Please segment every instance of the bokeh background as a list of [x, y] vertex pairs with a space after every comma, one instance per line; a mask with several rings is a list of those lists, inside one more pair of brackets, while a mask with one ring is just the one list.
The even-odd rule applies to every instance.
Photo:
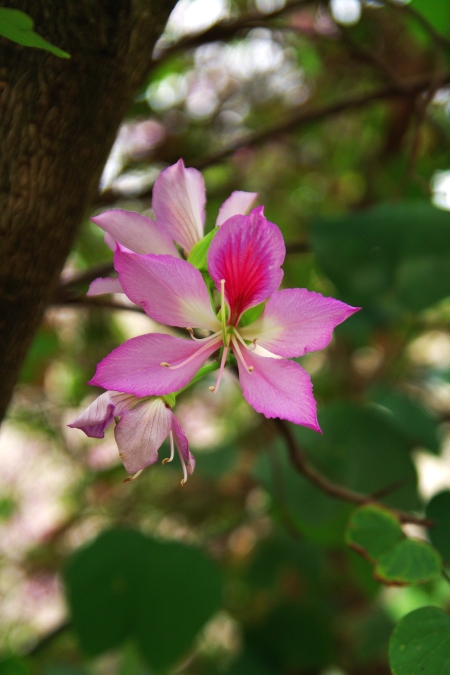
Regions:
[[[338, 329], [328, 349], [299, 359], [312, 376], [323, 435], [291, 426], [291, 434], [313, 464], [333, 481], [367, 494], [385, 491], [384, 503], [410, 512], [450, 515], [450, 123], [449, 57], [450, 9], [440, 0], [414, 0], [408, 6], [396, 2], [245, 0], [180, 0], [156, 48], [150, 73], [122, 125], [104, 172], [94, 213], [116, 207], [151, 214], [151, 186], [161, 170], [179, 159], [202, 170], [207, 186], [207, 229], [212, 229], [219, 206], [233, 190], [257, 191], [267, 217], [281, 228], [288, 244], [283, 287], [305, 287], [364, 308]], [[111, 428], [99, 442], [65, 426], [101, 392], [87, 385], [99, 360], [131, 336], [164, 330], [121, 297], [85, 298], [89, 281], [113, 267], [102, 233], [87, 217], [65, 268], [58, 292], [31, 347], [0, 442], [0, 674], [88, 675], [170, 673], [197, 675], [389, 675], [388, 642], [394, 625], [411, 610], [428, 605], [450, 609], [450, 585], [445, 578], [403, 588], [375, 581], [372, 564], [345, 545], [345, 529], [353, 506], [323, 493], [299, 474], [291, 462], [278, 427], [245, 404], [233, 373], [226, 373], [220, 392], [212, 397], [204, 380], [180, 398], [176, 412], [189, 438], [198, 466], [182, 489], [180, 465], [155, 465], [127, 484]], [[450, 535], [440, 528], [432, 543], [450, 560]], [[404, 530], [413, 537], [427, 538], [424, 528], [409, 524]]]

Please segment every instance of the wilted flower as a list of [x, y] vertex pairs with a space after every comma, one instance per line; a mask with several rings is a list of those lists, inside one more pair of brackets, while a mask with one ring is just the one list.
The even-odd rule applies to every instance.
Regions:
[[114, 433], [119, 450], [119, 455], [128, 473], [132, 475], [128, 480], [137, 476], [144, 469], [158, 461], [158, 450], [168, 436], [170, 444], [170, 456], [162, 462], [172, 461], [176, 445], [183, 469], [183, 477], [182, 484], [186, 482], [188, 474], [192, 474], [195, 467], [195, 460], [189, 450], [188, 440], [178, 421], [167, 403], [162, 398], [153, 398], [142, 400], [133, 395], [114, 391], [107, 391], [94, 400], [68, 427], [81, 429], [88, 437], [103, 438], [105, 429], [118, 417]]

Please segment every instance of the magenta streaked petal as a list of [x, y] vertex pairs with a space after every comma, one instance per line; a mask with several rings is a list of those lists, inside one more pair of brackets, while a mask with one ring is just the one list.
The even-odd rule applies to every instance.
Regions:
[[202, 238], [205, 219], [205, 204], [206, 198], [204, 181], [200, 172], [193, 168], [186, 168], [181, 158], [177, 163], [164, 170], [158, 177], [153, 188], [153, 196], [152, 205], [158, 224], [166, 229], [173, 239], [188, 251]]
[[113, 421], [115, 416], [120, 416], [126, 410], [135, 404], [136, 400], [135, 396], [115, 391], [106, 391], [92, 402], [72, 423], [68, 424], [69, 427], [81, 429], [87, 436], [95, 438], [103, 438], [105, 430]]
[[259, 193], [254, 193], [242, 191], [234, 191], [226, 201], [221, 205], [215, 225], [218, 226], [222, 225], [227, 219], [235, 215], [243, 215], [248, 213], [256, 199]]
[[176, 248], [168, 232], [152, 219], [138, 213], [117, 209], [104, 212], [90, 219], [105, 231], [105, 241], [110, 248], [115, 249], [111, 242], [117, 242], [134, 252], [142, 254], [165, 254], [179, 256]]
[[247, 309], [267, 299], [280, 285], [283, 273], [280, 267], [284, 260], [285, 248], [281, 232], [276, 225], [266, 220], [263, 214], [263, 207], [257, 207], [249, 216], [237, 215], [230, 218], [222, 225], [212, 241], [208, 255], [208, 269], [219, 290], [221, 279], [225, 279], [225, 295], [231, 309], [233, 323]]
[[119, 244], [115, 254], [115, 266], [126, 295], [136, 304], [142, 306], [147, 315], [158, 322], [172, 326], [206, 328], [214, 332], [220, 329], [220, 324], [212, 309], [207, 289], [200, 272], [186, 261], [170, 256], [159, 256], [153, 255], [143, 256], [121, 249]]
[[195, 468], [195, 457], [190, 453], [188, 440], [177, 418], [172, 413], [172, 430], [178, 451], [186, 466], [187, 474], [191, 476]]
[[127, 472], [133, 474], [149, 466], [158, 460], [158, 450], [170, 432], [173, 414], [160, 398], [152, 400], [141, 402], [131, 410], [125, 412], [116, 426], [114, 433], [119, 450], [119, 454]]
[[317, 419], [316, 404], [312, 391], [312, 384], [309, 374], [297, 363], [287, 360], [259, 356], [244, 349], [243, 356], [248, 366], [255, 369], [249, 373], [238, 358], [239, 377], [244, 397], [254, 409], [269, 418], [277, 417], [320, 431]]
[[91, 282], [88, 290], [86, 295], [90, 297], [107, 293], [124, 293], [122, 286], [118, 278], [105, 277], [107, 278], [98, 278]]
[[[114, 350], [98, 364], [96, 373], [90, 384], [133, 394], [138, 397], [169, 394], [186, 386], [212, 353], [218, 349], [219, 345], [215, 342], [205, 344], [173, 337], [165, 334], [146, 334], [129, 340]], [[190, 361], [178, 369], [161, 366], [161, 362], [165, 362], [175, 366], [192, 357]]]
[[323, 349], [329, 344], [334, 328], [358, 310], [336, 299], [325, 297], [319, 293], [309, 291], [305, 289], [286, 289], [275, 292], [268, 300], [261, 316], [252, 324], [244, 328], [240, 332], [243, 338], [251, 340], [257, 338], [258, 344], [273, 353], [286, 357], [299, 357], [308, 352]]

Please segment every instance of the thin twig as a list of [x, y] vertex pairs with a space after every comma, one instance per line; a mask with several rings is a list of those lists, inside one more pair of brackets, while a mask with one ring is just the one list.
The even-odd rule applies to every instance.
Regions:
[[[345, 501], [360, 505], [369, 504], [374, 504], [386, 508], [386, 506], [380, 503], [370, 495], [366, 495], [349, 489], [333, 482], [311, 465], [303, 451], [298, 445], [287, 423], [280, 419], [275, 419], [274, 422], [285, 441], [288, 448], [291, 461], [298, 471], [321, 490], [332, 497]], [[433, 527], [434, 521], [424, 518], [390, 507], [388, 507], [397, 517], [402, 523], [411, 523], [427, 527]]]
[[175, 54], [207, 44], [212, 42], [229, 40], [234, 38], [238, 32], [252, 29], [257, 27], [266, 26], [268, 22], [281, 16], [292, 10], [301, 8], [312, 4], [316, 4], [319, 0], [292, 0], [283, 7], [268, 13], [255, 12], [242, 14], [237, 18], [233, 20], [223, 20], [201, 32], [181, 38], [180, 40], [164, 49], [159, 55], [153, 57], [151, 66], [158, 65]]
[[60, 289], [67, 289], [91, 282], [98, 277], [104, 277], [109, 276], [114, 269], [113, 263], [111, 260], [88, 268], [75, 273], [71, 275], [67, 275], [61, 276], [59, 286]]
[[55, 298], [50, 305], [57, 306], [78, 306], [90, 308], [111, 309], [130, 311], [145, 314], [142, 308], [136, 305], [130, 305], [121, 303], [107, 298], [93, 297], [83, 295], [81, 296], [62, 298]]

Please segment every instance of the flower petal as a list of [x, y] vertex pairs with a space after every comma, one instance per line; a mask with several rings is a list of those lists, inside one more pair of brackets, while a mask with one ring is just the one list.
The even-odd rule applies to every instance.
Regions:
[[312, 393], [312, 385], [309, 374], [298, 364], [287, 360], [258, 356], [245, 349], [243, 355], [248, 366], [253, 366], [254, 370], [249, 373], [238, 358], [239, 377], [244, 397], [253, 408], [269, 418], [277, 417], [320, 431], [317, 419], [316, 408], [316, 403]]
[[220, 329], [220, 324], [212, 309], [207, 289], [200, 272], [186, 261], [170, 256], [159, 256], [153, 255], [143, 256], [124, 250], [118, 245], [115, 256], [115, 268], [119, 273], [119, 277], [126, 294], [132, 301], [141, 306], [150, 317], [158, 322], [173, 326], [207, 328], [215, 332]]
[[[210, 343], [199, 343], [187, 339], [177, 338], [164, 334], [146, 334], [131, 339], [114, 350], [98, 364], [96, 373], [90, 384], [133, 394], [138, 397], [154, 395], [163, 395], [175, 392], [187, 385], [207, 359], [219, 346], [215, 339]], [[174, 367], [188, 359], [192, 359], [185, 365], [179, 368], [172, 368], [161, 366], [161, 362], [168, 362]]]
[[281, 232], [276, 225], [266, 220], [263, 214], [263, 207], [257, 207], [249, 216], [237, 215], [230, 218], [222, 225], [212, 241], [208, 255], [208, 269], [219, 290], [221, 279], [225, 279], [225, 294], [232, 313], [231, 319], [233, 324], [245, 310], [267, 299], [280, 285], [283, 273], [280, 267], [285, 257], [285, 247]]
[[136, 401], [135, 396], [114, 391], [106, 391], [92, 402], [72, 423], [68, 424], [69, 427], [81, 429], [87, 436], [95, 438], [103, 438], [105, 430], [113, 421], [115, 416], [121, 415], [123, 411], [131, 407]]
[[103, 294], [108, 293], [124, 293], [122, 286], [118, 278], [113, 278], [109, 277], [103, 278], [100, 277], [91, 282], [90, 286], [86, 295], [89, 297]]
[[149, 218], [138, 213], [117, 209], [107, 211], [90, 219], [106, 232], [105, 241], [111, 248], [111, 242], [115, 241], [137, 253], [144, 254], [152, 253], [157, 254], [166, 254], [178, 256], [176, 248], [168, 232], [162, 228], [160, 224]]
[[215, 225], [218, 226], [222, 225], [227, 219], [235, 215], [247, 214], [257, 197], [258, 193], [247, 192], [243, 191], [233, 191], [229, 198], [221, 205]]
[[172, 412], [172, 430], [174, 437], [175, 443], [178, 449], [178, 451], [185, 464], [188, 475], [192, 475], [195, 468], [195, 457], [190, 453], [188, 440], [179, 422]]
[[200, 172], [193, 168], [186, 169], [181, 158], [177, 163], [164, 170], [158, 177], [154, 184], [152, 206], [159, 225], [167, 229], [172, 238], [183, 247], [186, 251], [190, 251], [194, 244], [202, 238], [205, 219], [205, 204], [206, 198], [204, 181]]
[[308, 352], [323, 349], [329, 344], [334, 328], [358, 310], [336, 299], [325, 297], [319, 293], [309, 291], [305, 289], [285, 289], [274, 293], [266, 303], [263, 313], [255, 322], [244, 328], [240, 332], [243, 338], [251, 340], [257, 338], [259, 345], [276, 354], [286, 357], [298, 357]]
[[158, 458], [158, 450], [170, 432], [173, 414], [160, 398], [152, 400], [140, 403], [132, 410], [125, 412], [116, 426], [114, 432], [119, 451], [120, 457], [128, 473], [133, 474], [156, 462]]

